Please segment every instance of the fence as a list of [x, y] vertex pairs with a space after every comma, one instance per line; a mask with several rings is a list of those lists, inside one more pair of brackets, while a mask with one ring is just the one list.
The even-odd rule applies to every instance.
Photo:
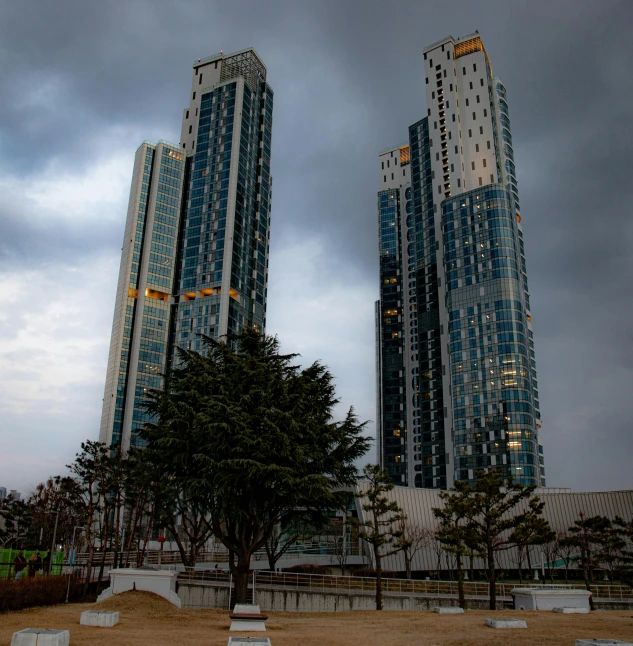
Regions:
[[[375, 593], [375, 579], [371, 577], [363, 577], [285, 573], [280, 573], [265, 571], [255, 571], [253, 577], [253, 584], [258, 587], [264, 586], [276, 589], [287, 589], [317, 591], [330, 591], [336, 593]], [[383, 590], [385, 594], [440, 596], [457, 596], [457, 581], [431, 581], [407, 579], [393, 579], [387, 578], [382, 580]], [[596, 585], [591, 587], [594, 596], [599, 599], [622, 600], [633, 600], [633, 589], [627, 586], [615, 585]], [[496, 588], [497, 597], [510, 597], [512, 589], [522, 587], [528, 588], [577, 589], [585, 589], [583, 584], [519, 584], [497, 583]], [[229, 574], [224, 571], [187, 571], [179, 575], [179, 580], [188, 581], [205, 581], [229, 585]], [[484, 582], [464, 582], [465, 595], [475, 597], [488, 597], [490, 587]]]

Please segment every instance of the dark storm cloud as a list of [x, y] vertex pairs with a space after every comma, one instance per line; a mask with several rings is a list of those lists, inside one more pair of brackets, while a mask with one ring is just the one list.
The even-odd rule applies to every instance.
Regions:
[[[631, 3], [569, 0], [555, 2], [333, 2], [122, 2], [92, 3], [59, 0], [54, 3], [3, 3], [0, 18], [0, 168], [35, 180], [53, 159], [75, 170], [90, 166], [103, 151], [103, 136], [132, 157], [139, 142], [126, 133], [141, 133], [140, 138], [178, 140], [181, 110], [186, 106], [191, 61], [222, 50], [229, 52], [253, 45], [266, 63], [275, 98], [273, 149], [274, 185], [272, 251], [315, 236], [323, 242], [331, 268], [354, 264], [352, 275], [365, 277], [363, 285], [377, 282], [376, 224], [377, 154], [380, 149], [407, 141], [407, 126], [426, 115], [422, 47], [449, 34], [458, 37], [479, 29], [495, 70], [507, 85], [519, 182], [532, 302], [548, 484], [583, 489], [633, 486], [629, 463], [633, 448], [631, 425], [631, 267], [633, 232], [631, 182], [633, 78], [628, 71], [633, 51], [628, 32], [633, 16]], [[117, 254], [124, 216], [96, 231], [82, 226], [34, 223], [15, 205], [0, 213], [2, 248], [8, 263], [63, 261], [80, 248], [84, 256], [107, 249]]]

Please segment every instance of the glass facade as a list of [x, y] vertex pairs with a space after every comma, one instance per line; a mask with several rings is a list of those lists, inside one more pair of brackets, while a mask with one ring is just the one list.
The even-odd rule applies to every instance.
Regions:
[[501, 469], [517, 481], [528, 484], [540, 482], [534, 390], [528, 332], [528, 314], [518, 259], [520, 255], [516, 213], [510, 190], [505, 185], [491, 184], [442, 202], [442, 229], [446, 283], [446, 306], [449, 314], [448, 337], [452, 415], [454, 435], [456, 479], [474, 481], [474, 471], [489, 467]]
[[124, 448], [141, 443], [136, 431], [148, 420], [144, 407], [147, 390], [161, 387], [173, 361], [176, 346], [200, 351], [202, 334], [217, 338], [249, 326], [264, 332], [265, 326], [272, 180], [270, 170], [273, 94], [265, 79], [267, 70], [253, 49], [226, 56], [222, 54], [195, 63], [191, 107], [184, 112], [182, 145], [143, 143], [136, 154], [118, 286], [99, 441]]
[[428, 116], [410, 126], [406, 158], [411, 174], [401, 173], [391, 149], [380, 154], [381, 188], [378, 197], [380, 256], [380, 301], [376, 304], [378, 455], [396, 485], [448, 489], [457, 480], [475, 481], [478, 470], [497, 468], [521, 483], [545, 486], [539, 399], [524, 245], [506, 86], [492, 74], [492, 67], [478, 33], [460, 39], [444, 38], [424, 50]]
[[401, 202], [399, 189], [382, 190], [378, 195], [380, 270], [380, 300], [377, 304], [377, 319], [379, 334], [379, 381], [381, 385], [381, 408], [379, 412], [382, 462], [397, 483], [406, 482], [407, 434], [407, 408], [405, 376], [405, 325], [403, 308], [401, 303], [402, 277], [401, 269], [402, 255]]

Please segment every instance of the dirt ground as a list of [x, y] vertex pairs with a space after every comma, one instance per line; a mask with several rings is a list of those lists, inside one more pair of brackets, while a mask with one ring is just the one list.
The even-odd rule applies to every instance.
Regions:
[[[270, 638], [273, 646], [471, 646], [541, 645], [574, 646], [577, 638], [615, 639], [633, 641], [633, 615], [632, 611], [596, 612], [589, 615], [560, 615], [550, 612], [506, 611], [468, 611], [463, 615], [439, 615], [429, 612], [362, 611], [343, 613], [269, 613], [266, 633], [250, 633], [251, 637], [264, 636]], [[247, 637], [248, 633], [228, 633], [230, 622], [227, 611], [211, 610], [180, 610], [158, 596], [143, 592], [128, 592], [98, 604], [74, 604], [32, 609], [0, 615], [0, 646], [9, 645], [13, 632], [26, 628], [70, 629], [70, 646], [138, 646], [142, 645], [163, 646], [226, 646], [229, 635]], [[121, 612], [120, 623], [113, 628], [88, 627], [79, 625], [80, 612], [96, 608]], [[495, 630], [484, 625], [486, 617], [517, 617], [527, 621], [528, 630]]]

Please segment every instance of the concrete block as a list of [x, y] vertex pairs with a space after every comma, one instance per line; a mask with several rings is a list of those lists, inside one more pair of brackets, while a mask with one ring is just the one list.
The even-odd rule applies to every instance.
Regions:
[[14, 633], [11, 642], [11, 646], [69, 646], [70, 640], [70, 634], [68, 630], [58, 630], [46, 629], [28, 628]]
[[493, 628], [498, 629], [524, 629], [528, 627], [525, 621], [512, 618], [499, 618], [495, 619], [487, 618], [486, 621], [486, 625]]
[[245, 614], [250, 615], [257, 614], [261, 614], [260, 606], [256, 604], [235, 604], [233, 610], [233, 614], [237, 615], [241, 615]]
[[441, 606], [439, 607], [434, 607], [433, 612], [440, 614], [464, 614], [464, 609], [460, 607], [446, 606]]
[[232, 623], [231, 621], [230, 631], [247, 632], [255, 632], [266, 631], [265, 624], [266, 616], [261, 614], [260, 605], [250, 604], [236, 604], [231, 615]]
[[111, 627], [119, 623], [119, 612], [109, 611], [85, 611], [81, 613], [80, 622], [81, 625], [85, 625], [103, 627]]
[[229, 637], [227, 644], [227, 646], [244, 646], [248, 645], [255, 646], [271, 646], [271, 641], [267, 638], [253, 637], [255, 638], [247, 637]]
[[556, 607], [561, 607], [590, 608], [589, 598], [591, 593], [589, 591], [581, 589], [572, 589], [561, 587], [533, 588], [524, 587], [526, 588], [515, 588], [511, 590], [514, 601], [514, 605], [515, 609], [524, 610], [551, 610]]
[[564, 607], [558, 607], [553, 609], [553, 612], [563, 614], [587, 614], [590, 612], [588, 608]]
[[605, 639], [577, 639], [576, 642], [576, 646], [633, 646], [633, 642], [627, 642], [615, 640]]

